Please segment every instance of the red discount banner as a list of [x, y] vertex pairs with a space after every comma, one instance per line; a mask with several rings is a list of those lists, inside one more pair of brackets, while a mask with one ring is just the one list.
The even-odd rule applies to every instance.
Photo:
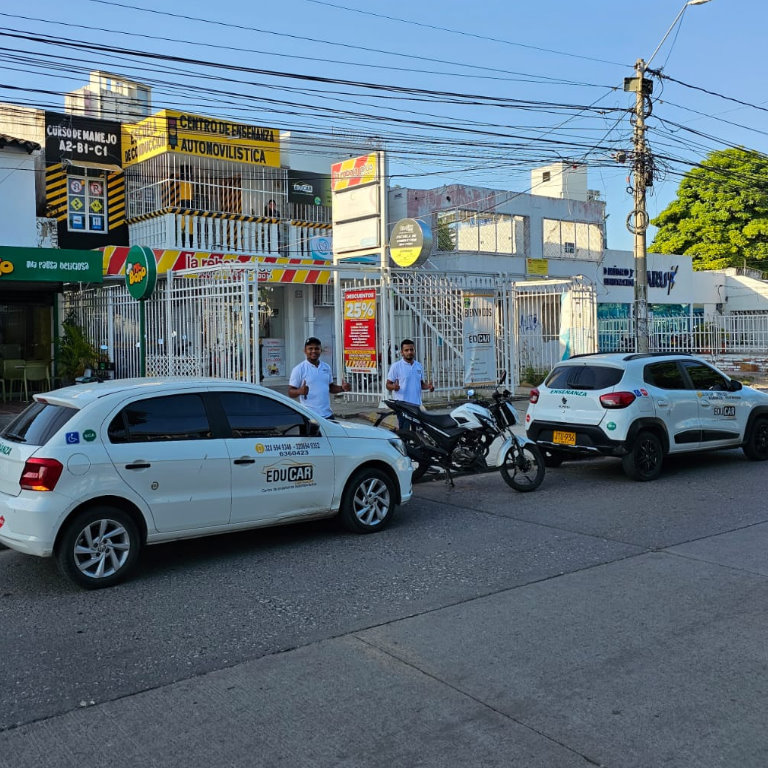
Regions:
[[344, 291], [344, 363], [346, 372], [354, 372], [373, 373], [377, 367], [376, 324], [376, 289], [357, 289]]

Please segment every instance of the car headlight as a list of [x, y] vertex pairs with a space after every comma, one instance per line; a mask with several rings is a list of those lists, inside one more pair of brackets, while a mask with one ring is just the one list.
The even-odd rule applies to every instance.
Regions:
[[407, 456], [407, 451], [403, 441], [398, 438], [393, 438], [388, 441], [394, 448], [404, 456]]

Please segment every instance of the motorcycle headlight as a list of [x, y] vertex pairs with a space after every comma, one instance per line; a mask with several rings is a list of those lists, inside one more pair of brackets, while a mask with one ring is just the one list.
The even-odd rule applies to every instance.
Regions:
[[403, 441], [397, 438], [393, 438], [388, 441], [396, 450], [404, 456], [407, 456], [407, 451]]

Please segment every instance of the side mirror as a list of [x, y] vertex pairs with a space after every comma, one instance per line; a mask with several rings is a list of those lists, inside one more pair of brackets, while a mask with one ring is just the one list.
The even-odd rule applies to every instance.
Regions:
[[470, 398], [474, 397], [475, 393], [475, 390], [473, 389], [468, 389], [467, 392], [467, 396]]
[[737, 380], [730, 380], [728, 390], [734, 392], [741, 390], [743, 386], [741, 382]]
[[307, 437], [316, 437], [321, 436], [321, 432], [320, 427], [318, 423], [314, 421], [308, 421], [307, 426]]

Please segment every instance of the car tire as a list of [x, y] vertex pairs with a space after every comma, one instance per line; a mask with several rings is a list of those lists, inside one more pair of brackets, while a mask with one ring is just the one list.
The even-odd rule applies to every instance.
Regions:
[[116, 508], [105, 505], [88, 509], [75, 516], [67, 523], [56, 548], [55, 555], [60, 571], [75, 583], [86, 589], [99, 589], [113, 586], [127, 577], [136, 565], [142, 545], [142, 540], [137, 525], [128, 513]]
[[629, 453], [622, 458], [622, 463], [625, 474], [632, 479], [638, 481], [649, 481], [657, 479], [662, 471], [663, 455], [663, 449], [660, 439], [652, 432], [645, 430], [639, 432]]
[[755, 419], [750, 430], [747, 440], [743, 447], [743, 451], [747, 458], [753, 461], [761, 461], [768, 460], [768, 419], [762, 416]]
[[389, 524], [396, 507], [393, 482], [384, 471], [371, 467], [361, 469], [354, 473], [348, 482], [343, 494], [340, 509], [340, 520], [346, 529], [356, 533], [366, 534], [380, 531]]
[[557, 468], [561, 466], [565, 458], [563, 454], [548, 449], [544, 449], [543, 452], [545, 468]]
[[527, 443], [522, 446], [512, 446], [507, 452], [500, 470], [501, 476], [510, 487], [520, 492], [530, 492], [536, 490], [542, 483], [545, 473], [544, 455], [539, 447], [532, 443]]

